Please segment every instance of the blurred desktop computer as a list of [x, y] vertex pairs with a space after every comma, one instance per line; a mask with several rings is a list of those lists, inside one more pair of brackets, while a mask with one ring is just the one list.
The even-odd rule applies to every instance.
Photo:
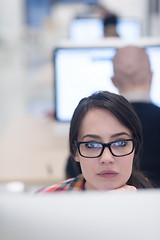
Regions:
[[[56, 119], [61, 122], [68, 122], [71, 118], [74, 110], [80, 100], [84, 97], [88, 96], [94, 92], [102, 90], [112, 91], [110, 92], [118, 93], [118, 91], [113, 84], [111, 80], [113, 73], [113, 65], [112, 61], [118, 47], [114, 46], [102, 47], [103, 46], [96, 47], [87, 46], [89, 47], [80, 46], [82, 47], [62, 47], [55, 49], [54, 54], [54, 80], [55, 84], [54, 88]], [[149, 45], [144, 47], [149, 56], [151, 64], [151, 68], [153, 72], [153, 77], [151, 89], [151, 99], [156, 105], [160, 106], [160, 96], [159, 92], [160, 86], [160, 69], [159, 65], [160, 61], [160, 45], [155, 45], [153, 46]]]
[[[73, 19], [72, 19], [69, 25], [68, 32], [68, 36], [70, 40], [77, 42], [87, 42], [85, 41], [91, 42], [97, 40], [98, 40], [104, 37], [104, 25], [103, 20], [102, 18], [94, 17], [78, 17]], [[130, 40], [134, 40], [140, 38], [142, 34], [142, 28], [140, 20], [136, 18], [130, 18], [125, 17], [123, 18], [118, 18], [118, 23], [117, 21], [116, 29], [117, 33], [121, 39]]]

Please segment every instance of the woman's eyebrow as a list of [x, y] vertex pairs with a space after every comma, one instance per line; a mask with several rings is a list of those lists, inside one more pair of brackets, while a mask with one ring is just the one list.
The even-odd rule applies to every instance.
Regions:
[[112, 135], [111, 134], [111, 138], [112, 138], [124, 135], [131, 137], [128, 133], [124, 132], [119, 132], [121, 133], [116, 133]]
[[101, 138], [97, 135], [92, 134], [88, 134], [84, 136], [83, 135], [82, 140], [83, 140], [88, 137], [96, 139], [100, 139]]
[[[82, 138], [82, 140], [83, 140], [88, 137], [91, 138], [96, 139], [100, 140], [98, 139], [101, 139], [101, 137], [97, 135], [93, 134], [86, 134], [88, 135], [84, 135]], [[124, 132], [118, 132], [120, 133], [116, 133], [110, 136], [112, 138], [113, 138], [125, 135], [126, 136], [131, 137], [128, 133]]]

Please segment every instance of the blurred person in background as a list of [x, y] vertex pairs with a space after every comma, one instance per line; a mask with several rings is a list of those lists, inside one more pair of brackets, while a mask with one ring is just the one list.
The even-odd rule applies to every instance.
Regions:
[[117, 32], [117, 28], [116, 30], [118, 21], [119, 18], [117, 14], [111, 11], [102, 5], [100, 4], [98, 4], [95, 9], [96, 9], [96, 16], [97, 16], [102, 19], [103, 23], [104, 31], [104, 37], [119, 37], [118, 33]]
[[112, 79], [113, 84], [118, 88], [119, 93], [129, 100], [132, 104], [137, 114], [140, 119], [142, 125], [143, 137], [143, 152], [142, 157], [140, 163], [140, 168], [143, 172], [147, 178], [148, 178], [154, 183], [156, 187], [160, 187], [160, 149], [159, 145], [160, 127], [160, 108], [152, 103], [151, 99], [150, 94], [152, 79], [152, 72], [150, 66], [149, 58], [144, 49], [136, 46], [126, 46], [119, 49], [114, 57], [113, 62], [114, 75]]
[[103, 20], [104, 30], [104, 37], [119, 37], [119, 36], [116, 29], [118, 20], [118, 16], [115, 14], [108, 14], [110, 15], [106, 15]]

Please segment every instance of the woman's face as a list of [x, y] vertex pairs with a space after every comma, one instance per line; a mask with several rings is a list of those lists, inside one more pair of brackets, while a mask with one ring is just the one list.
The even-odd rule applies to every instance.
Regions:
[[[134, 154], [134, 151], [129, 155], [121, 157], [114, 157], [106, 146], [103, 153], [100, 157], [94, 158], [86, 158], [81, 156], [77, 151], [75, 156], [75, 160], [80, 163], [83, 175], [86, 180], [85, 187], [86, 190], [110, 190], [119, 188], [126, 184], [126, 183], [130, 177], [132, 170], [132, 166]], [[118, 140], [127, 139], [131, 139], [132, 137], [131, 131], [126, 127], [109, 111], [101, 109], [90, 109], [85, 116], [81, 124], [78, 139], [79, 142], [90, 141], [106, 143], [112, 142]]]

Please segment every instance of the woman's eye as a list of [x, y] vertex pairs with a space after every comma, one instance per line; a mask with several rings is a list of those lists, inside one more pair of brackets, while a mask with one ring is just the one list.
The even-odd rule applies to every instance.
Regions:
[[86, 148], [101, 148], [101, 144], [94, 142], [96, 143], [90, 142], [85, 144]]
[[125, 141], [118, 141], [113, 144], [117, 147], [123, 147], [127, 145], [127, 142]]

